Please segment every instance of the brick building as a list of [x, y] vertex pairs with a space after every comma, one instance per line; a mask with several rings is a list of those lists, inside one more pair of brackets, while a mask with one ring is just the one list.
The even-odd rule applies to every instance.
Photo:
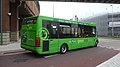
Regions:
[[38, 1], [37, 0], [33, 1], [19, 0], [1, 0], [2, 12], [2, 19], [1, 17], [2, 22], [0, 22], [0, 44], [9, 44], [11, 42], [15, 42], [19, 40], [20, 38], [20, 30], [22, 22], [21, 22], [24, 17], [31, 16], [35, 16], [39, 15], [40, 11], [40, 7], [39, 9], [40, 6]]

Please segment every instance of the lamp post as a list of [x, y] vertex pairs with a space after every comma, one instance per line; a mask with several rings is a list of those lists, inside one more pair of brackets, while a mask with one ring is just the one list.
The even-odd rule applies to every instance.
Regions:
[[53, 4], [53, 18], [54, 16], [54, 2]]
[[119, 19], [119, 7], [117, 7], [118, 11], [117, 10], [118, 16]]
[[113, 5], [109, 5], [112, 7], [112, 14], [111, 12], [112, 18], [111, 17], [112, 21], [112, 27], [111, 32], [112, 30], [112, 36], [114, 36], [114, 32], [113, 23]]
[[118, 11], [117, 11], [119, 14], [119, 7], [117, 7]]
[[[0, 19], [0, 45], [2, 45], [2, 17]], [[2, 15], [2, 0], [0, 2], [1, 6], [0, 7], [1, 11], [0, 12], [0, 16], [2, 16], [1, 13]]]
[[109, 18], [108, 20], [109, 13], [107, 13], [108, 8], [106, 8], [106, 12], [107, 18], [107, 23], [109, 23]]

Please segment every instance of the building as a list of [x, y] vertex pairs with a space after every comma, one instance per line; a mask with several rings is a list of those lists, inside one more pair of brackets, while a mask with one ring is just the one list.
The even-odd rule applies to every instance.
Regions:
[[25, 17], [32, 16], [38, 16], [40, 12], [40, 6], [38, 1], [37, 0], [33, 1], [19, 0], [1, 0], [2, 12], [2, 22], [0, 22], [0, 44], [9, 44], [11, 42], [15, 42], [19, 40], [20, 38], [20, 30], [23, 18]]
[[120, 13], [118, 12], [114, 13], [107, 13], [99, 15], [89, 17], [82, 20], [80, 21], [89, 22], [95, 22], [97, 25], [97, 31], [99, 36], [120, 36]]

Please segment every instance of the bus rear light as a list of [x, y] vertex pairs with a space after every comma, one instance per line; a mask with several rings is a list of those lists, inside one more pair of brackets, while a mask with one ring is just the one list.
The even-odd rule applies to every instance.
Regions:
[[39, 47], [40, 45], [40, 38], [36, 38], [36, 47]]

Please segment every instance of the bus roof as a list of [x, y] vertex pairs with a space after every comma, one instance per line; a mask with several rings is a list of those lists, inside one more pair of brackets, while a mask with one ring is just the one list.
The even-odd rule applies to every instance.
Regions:
[[54, 21], [56, 21], [68, 23], [72, 23], [84, 25], [91, 26], [96, 26], [96, 23], [88, 22], [83, 22], [70, 20], [58, 18], [56, 18], [45, 16], [37, 16], [43, 19]]

